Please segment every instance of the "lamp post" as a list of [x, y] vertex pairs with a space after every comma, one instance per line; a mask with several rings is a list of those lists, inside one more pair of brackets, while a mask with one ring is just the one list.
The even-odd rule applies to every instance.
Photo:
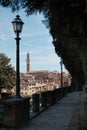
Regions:
[[13, 28], [16, 35], [16, 39], [15, 37], [16, 43], [16, 97], [20, 97], [20, 66], [19, 57], [20, 59], [19, 54], [19, 46], [21, 38], [19, 36], [22, 31], [23, 24], [24, 24], [21, 19], [19, 15], [17, 15], [15, 19], [13, 20], [15, 21], [12, 21]]
[[63, 87], [63, 61], [62, 57], [60, 62], [61, 70], [61, 87]]

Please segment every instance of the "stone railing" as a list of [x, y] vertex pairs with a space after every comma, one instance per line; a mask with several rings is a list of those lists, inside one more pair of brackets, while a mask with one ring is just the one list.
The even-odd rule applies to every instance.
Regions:
[[45, 110], [56, 103], [62, 98], [69, 92], [71, 91], [71, 87], [64, 87], [60, 88], [53, 90], [46, 91], [42, 92], [39, 94], [36, 93], [32, 95], [32, 102], [29, 97], [18, 99], [11, 98], [11, 99], [6, 100], [3, 102], [4, 110], [3, 109], [4, 115], [2, 112], [1, 114], [5, 116], [1, 119], [3, 119], [0, 123], [2, 123], [3, 126], [10, 127], [19, 127], [21, 125], [26, 125], [24, 124], [29, 123], [29, 121], [35, 117], [43, 111]]
[[31, 106], [30, 104], [30, 119], [34, 118], [36, 116], [40, 113], [45, 110], [49, 107], [53, 105], [66, 95], [68, 92], [71, 92], [71, 87], [62, 87], [64, 88], [53, 89], [55, 90], [44, 91], [39, 94], [36, 93], [32, 95], [32, 102], [30, 102]]

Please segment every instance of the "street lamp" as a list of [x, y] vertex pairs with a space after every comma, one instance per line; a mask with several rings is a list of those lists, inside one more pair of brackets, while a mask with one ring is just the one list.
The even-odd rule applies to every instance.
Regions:
[[21, 19], [19, 15], [17, 15], [15, 19], [13, 20], [15, 21], [12, 21], [13, 28], [16, 35], [16, 39], [15, 37], [16, 43], [16, 97], [20, 97], [20, 70], [19, 57], [19, 43], [21, 39], [19, 36], [22, 31], [23, 24], [24, 24]]
[[60, 62], [61, 70], [61, 87], [63, 87], [63, 61], [62, 57]]

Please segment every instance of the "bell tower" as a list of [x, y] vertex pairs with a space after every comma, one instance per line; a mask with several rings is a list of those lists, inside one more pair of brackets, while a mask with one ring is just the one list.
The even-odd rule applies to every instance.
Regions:
[[27, 73], [30, 71], [30, 56], [28, 52], [27, 55], [26, 64], [27, 66], [26, 65], [27, 69], [26, 67], [27, 71], [26, 69]]

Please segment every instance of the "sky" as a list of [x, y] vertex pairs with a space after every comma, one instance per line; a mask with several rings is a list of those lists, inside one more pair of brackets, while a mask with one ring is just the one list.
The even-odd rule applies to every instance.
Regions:
[[[24, 23], [22, 32], [20, 35], [21, 40], [20, 43], [20, 72], [26, 73], [26, 63], [27, 53], [31, 54], [30, 55], [30, 67], [31, 71], [40, 70], [47, 70], [52, 71], [56, 70], [60, 72], [60, 56], [59, 58], [55, 52], [55, 49], [52, 43], [52, 38], [50, 34], [49, 35], [49, 30], [42, 22], [43, 19], [44, 21], [44, 18], [42, 14], [33, 15], [29, 16], [26, 16], [26, 14], [23, 10], [19, 11], [18, 11], [14, 13], [11, 12], [11, 9], [0, 7], [0, 53], [3, 53], [10, 58], [11, 58], [11, 62], [12, 66], [16, 69], [16, 43], [15, 38], [16, 36], [13, 30], [12, 24], [11, 22], [13, 21], [17, 14], [20, 15], [21, 18]], [[63, 71], [67, 71], [66, 70], [63, 64]]]

